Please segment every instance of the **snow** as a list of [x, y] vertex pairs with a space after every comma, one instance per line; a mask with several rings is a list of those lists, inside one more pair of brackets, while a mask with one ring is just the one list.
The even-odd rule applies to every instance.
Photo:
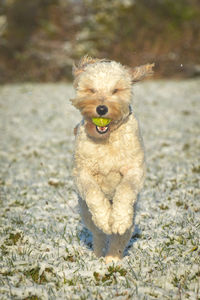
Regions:
[[82, 225], [79, 214], [77, 197], [74, 191], [71, 175], [72, 157], [74, 142], [73, 130], [81, 115], [69, 104], [69, 98], [73, 98], [73, 89], [71, 85], [61, 84], [36, 84], [6, 85], [0, 87], [0, 122], [1, 126], [0, 163], [1, 176], [0, 185], [0, 299], [40, 299], [198, 299], [200, 295], [200, 188], [199, 184], [200, 166], [199, 160], [200, 138], [200, 79], [183, 81], [149, 81], [134, 86], [133, 106], [139, 119], [146, 150], [147, 176], [144, 189], [141, 194], [136, 217], [135, 233], [127, 248], [124, 260], [116, 265], [105, 265], [104, 260], [95, 258], [91, 246], [92, 236]]

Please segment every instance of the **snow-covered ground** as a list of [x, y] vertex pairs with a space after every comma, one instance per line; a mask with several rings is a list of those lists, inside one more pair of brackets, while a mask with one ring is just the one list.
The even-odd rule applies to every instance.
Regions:
[[137, 213], [135, 232], [122, 262], [116, 265], [105, 265], [104, 260], [96, 258], [91, 249], [91, 235], [82, 225], [78, 211], [76, 195], [73, 190], [73, 183], [70, 175], [74, 142], [73, 129], [81, 116], [69, 103], [69, 98], [73, 96], [73, 89], [71, 85], [61, 84], [40, 84], [8, 85], [0, 87], [0, 119], [1, 125], [0, 158], [0, 231], [0, 299], [155, 299], [200, 299], [200, 190], [199, 186], [200, 164], [200, 79], [191, 81], [159, 81], [142, 83], [135, 86], [133, 106], [140, 121], [146, 152], [148, 171], [144, 189], [141, 195]]

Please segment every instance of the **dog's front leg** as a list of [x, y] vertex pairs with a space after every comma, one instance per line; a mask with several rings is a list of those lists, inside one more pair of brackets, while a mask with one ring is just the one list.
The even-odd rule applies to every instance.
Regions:
[[130, 169], [125, 173], [123, 179], [119, 185], [116, 189], [115, 195], [113, 199], [113, 204], [111, 218], [112, 233], [122, 235], [132, 226], [133, 222], [134, 209], [134, 205], [137, 199], [138, 194], [143, 184], [144, 174], [144, 170], [143, 166], [139, 166], [138, 168]]
[[91, 213], [94, 224], [105, 233], [107, 234], [111, 234], [111, 227], [109, 221], [110, 221], [111, 205], [109, 201], [101, 190], [99, 186], [94, 177], [90, 174], [88, 170], [84, 170], [82, 169], [75, 177], [75, 182], [79, 192], [82, 199], [85, 200], [88, 207]]

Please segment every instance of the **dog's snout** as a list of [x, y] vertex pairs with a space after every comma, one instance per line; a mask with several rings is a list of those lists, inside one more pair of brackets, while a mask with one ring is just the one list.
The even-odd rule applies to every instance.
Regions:
[[101, 114], [101, 116], [106, 114], [108, 111], [108, 107], [104, 105], [100, 105], [98, 106], [97, 106], [96, 111], [100, 116]]

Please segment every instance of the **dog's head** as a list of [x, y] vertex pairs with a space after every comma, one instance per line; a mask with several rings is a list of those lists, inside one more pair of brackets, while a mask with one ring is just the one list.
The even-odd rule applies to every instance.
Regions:
[[[137, 67], [133, 69], [123, 66], [117, 62], [104, 59], [94, 59], [86, 56], [81, 59], [78, 65], [73, 67], [74, 82], [74, 86], [76, 90], [76, 98], [71, 100], [72, 104], [79, 109], [85, 120], [87, 133], [92, 137], [99, 138], [104, 138], [108, 137], [110, 132], [117, 123], [122, 121], [128, 116], [131, 99], [132, 90], [131, 88], [133, 83], [139, 81], [148, 75], [153, 73], [152, 69], [155, 64], [149, 64]], [[105, 119], [110, 123], [105, 126], [104, 122], [98, 126], [100, 122], [93, 121], [98, 119], [101, 121]]]

